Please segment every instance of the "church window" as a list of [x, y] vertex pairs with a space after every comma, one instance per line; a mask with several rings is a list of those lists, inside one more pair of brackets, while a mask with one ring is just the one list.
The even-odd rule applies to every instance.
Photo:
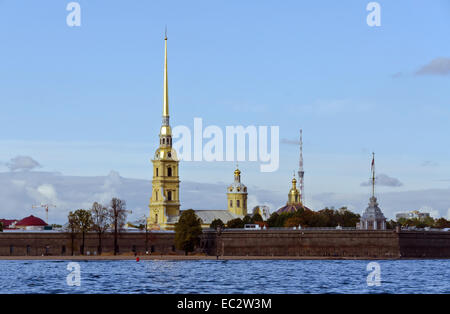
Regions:
[[168, 176], [171, 177], [172, 175], [172, 169], [170, 166], [168, 169]]
[[158, 223], [158, 214], [155, 214], [155, 223]]
[[169, 201], [172, 200], [172, 192], [170, 191], [168, 191], [168, 199]]
[[156, 168], [156, 176], [159, 176], [159, 168]]
[[159, 192], [155, 191], [155, 199], [157, 202], [158, 198], [158, 193]]
[[165, 138], [162, 139], [163, 144], [165, 144]]
[[238, 186], [237, 191], [240, 192], [240, 188]]
[[230, 200], [230, 207], [233, 207], [233, 202], [234, 201]]
[[240, 200], [237, 200], [237, 206], [239, 209], [240, 205]]

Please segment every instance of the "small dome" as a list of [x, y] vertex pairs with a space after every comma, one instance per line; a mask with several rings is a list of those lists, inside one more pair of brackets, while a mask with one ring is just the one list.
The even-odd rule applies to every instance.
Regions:
[[16, 223], [16, 226], [47, 226], [47, 223], [41, 219], [32, 215], [28, 216], [29, 217], [24, 218]]
[[228, 186], [228, 192], [231, 193], [246, 193], [247, 191], [247, 187], [243, 184], [239, 182], [233, 182], [232, 184]]

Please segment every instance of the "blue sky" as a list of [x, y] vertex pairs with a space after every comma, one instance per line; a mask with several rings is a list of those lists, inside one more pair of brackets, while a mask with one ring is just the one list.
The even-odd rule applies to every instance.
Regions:
[[[304, 129], [304, 151], [307, 194], [336, 193], [369, 193], [369, 189], [359, 185], [369, 177], [371, 151], [377, 152], [377, 170], [400, 181], [400, 186], [379, 186], [379, 193], [428, 189], [448, 189], [450, 180], [450, 147], [447, 143], [450, 132], [450, 76], [431, 71], [426, 75], [417, 73], [438, 58], [450, 59], [450, 1], [381, 1], [381, 28], [366, 25], [367, 1], [81, 1], [81, 27], [70, 28], [66, 24], [66, 1], [51, 2], [0, 0], [0, 162], [4, 163], [18, 155], [30, 156], [42, 165], [41, 171], [57, 171], [68, 175], [103, 176], [114, 170], [126, 178], [151, 179], [150, 159], [157, 145], [162, 106], [163, 32], [167, 24], [169, 41], [169, 88], [172, 125], [193, 126], [193, 117], [202, 117], [204, 125], [279, 125], [281, 139], [296, 140], [299, 128]], [[287, 194], [293, 170], [297, 168], [299, 148], [295, 145], [281, 144], [281, 166], [276, 173], [259, 173], [257, 164], [242, 163], [243, 178], [248, 185]], [[180, 180], [218, 183], [232, 180], [233, 163], [184, 162]], [[448, 209], [438, 208], [443, 215]]]

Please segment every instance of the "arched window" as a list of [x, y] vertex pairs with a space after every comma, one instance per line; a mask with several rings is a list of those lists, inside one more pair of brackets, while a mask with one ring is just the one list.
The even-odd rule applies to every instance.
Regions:
[[240, 205], [240, 200], [237, 200], [237, 206], [239, 209]]
[[158, 193], [155, 189], [155, 199], [157, 202], [158, 198]]
[[158, 223], [158, 214], [155, 214], [155, 223]]
[[172, 175], [172, 169], [170, 166], [168, 169], [168, 176], [171, 177]]
[[234, 201], [230, 200], [230, 207], [233, 207], [233, 202]]
[[162, 139], [163, 144], [165, 144], [165, 138]]
[[159, 176], [159, 168], [156, 168], [156, 176]]
[[170, 191], [168, 191], [168, 199], [169, 201], [172, 200], [172, 192]]

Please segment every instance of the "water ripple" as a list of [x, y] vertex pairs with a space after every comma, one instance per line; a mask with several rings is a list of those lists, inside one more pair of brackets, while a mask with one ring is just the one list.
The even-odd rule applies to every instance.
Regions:
[[0, 293], [139, 293], [252, 293], [256, 294], [265, 293], [283, 294], [288, 293], [450, 293], [450, 260], [393, 260], [377, 261], [381, 267], [381, 286], [367, 286], [366, 279], [369, 272], [365, 269], [369, 261], [354, 260], [350, 261], [340, 260], [336, 261], [298, 260], [259, 260], [248, 261], [242, 260], [218, 261], [210, 260], [188, 261], [157, 261], [147, 260], [139, 262], [131, 261], [79, 261], [81, 268], [81, 287], [67, 286], [66, 277], [70, 272], [66, 269], [68, 261], [17, 261], [5, 260], [0, 262]]

